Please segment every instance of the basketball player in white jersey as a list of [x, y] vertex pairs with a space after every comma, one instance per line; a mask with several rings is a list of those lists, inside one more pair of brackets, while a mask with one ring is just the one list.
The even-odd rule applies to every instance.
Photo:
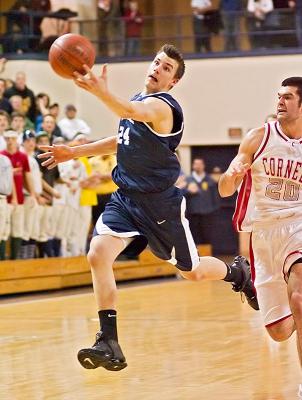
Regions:
[[[269, 122], [262, 127], [251, 130], [243, 140], [241, 144], [237, 155], [219, 181], [219, 194], [224, 197], [232, 195], [240, 186], [234, 218], [234, 224], [238, 230], [248, 230], [252, 231], [250, 254], [260, 309], [266, 329], [271, 337], [276, 341], [286, 341], [296, 330], [297, 338], [297, 345], [301, 366], [302, 364], [302, 77], [292, 77], [284, 80], [278, 94], [277, 121]], [[253, 209], [248, 205], [251, 198], [254, 203]], [[302, 400], [302, 385], [300, 385], [299, 395]]]

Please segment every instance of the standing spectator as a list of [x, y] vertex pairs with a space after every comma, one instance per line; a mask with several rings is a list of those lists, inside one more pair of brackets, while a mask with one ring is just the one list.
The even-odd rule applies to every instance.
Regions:
[[113, 192], [117, 191], [117, 187], [112, 178], [112, 171], [116, 165], [116, 156], [112, 154], [108, 155], [96, 156], [89, 159], [89, 162], [92, 168], [92, 172], [99, 180], [99, 184], [95, 188], [97, 195], [97, 205], [93, 207], [92, 214], [93, 212], [93, 223], [95, 224], [98, 219], [100, 215], [104, 210], [107, 203], [110, 199]]
[[122, 55], [122, 26], [121, 9], [120, 0], [97, 0], [98, 21], [99, 41], [99, 54], [102, 56], [106, 56], [113, 57]]
[[12, 112], [12, 108], [10, 103], [9, 101], [4, 95], [6, 88], [6, 83], [5, 79], [0, 78], [0, 110], [4, 110], [5, 111], [9, 114]]
[[143, 19], [141, 14], [139, 10], [137, 1], [129, 1], [128, 6], [125, 11], [124, 18], [125, 23], [126, 43], [126, 47], [125, 52], [126, 56], [136, 56], [140, 54], [140, 40], [142, 32]]
[[274, 13], [272, 14], [274, 26], [271, 28], [275, 29], [280, 30], [280, 34], [274, 35], [272, 39], [274, 47], [297, 47], [299, 40], [296, 36], [296, 34], [288, 33], [282, 33], [282, 30], [291, 30], [295, 29], [296, 25], [296, 0], [273, 0]]
[[[40, 231], [38, 247], [40, 257], [54, 257], [53, 241], [52, 241], [55, 231], [55, 225], [53, 217], [53, 209], [52, 205], [53, 201], [53, 197], [59, 198], [60, 196], [54, 188], [55, 184], [60, 177], [58, 166], [50, 170], [40, 164], [43, 162], [37, 157], [44, 152], [40, 150], [36, 150], [35, 157], [39, 165], [42, 176], [42, 183], [43, 191], [40, 199], [40, 203], [43, 207], [40, 223]], [[36, 142], [37, 146], [50, 144], [50, 138], [47, 132], [41, 131], [36, 136]]]
[[211, 0], [191, 0], [191, 6], [193, 10], [193, 27], [195, 38], [195, 52], [197, 53], [202, 52], [204, 48], [206, 52], [212, 52], [211, 43], [211, 36], [210, 31], [205, 23], [205, 18], [204, 14], [209, 11], [214, 10], [212, 5]]
[[[93, 172], [88, 157], [80, 157], [79, 160], [85, 167], [86, 177], [80, 181], [81, 192], [80, 195], [80, 204], [79, 213], [78, 217], [80, 220], [78, 235], [78, 246], [80, 254], [86, 254], [87, 240], [92, 220], [92, 207], [97, 205], [97, 196], [95, 188], [99, 179]], [[75, 140], [74, 145], [80, 145], [88, 143], [86, 136], [80, 133]]]
[[40, 209], [39, 211], [40, 198], [42, 193], [42, 178], [39, 165], [34, 156], [36, 144], [35, 133], [28, 130], [23, 133], [21, 151], [25, 153], [28, 157], [33, 183], [35, 194], [38, 201], [34, 206], [31, 203], [29, 193], [25, 188], [24, 193], [25, 198], [24, 205], [24, 227], [22, 240], [21, 255], [22, 259], [34, 258], [36, 245], [35, 239], [38, 239], [36, 234], [37, 230], [36, 224], [39, 222]]
[[23, 72], [17, 72], [14, 85], [10, 88], [5, 91], [4, 96], [8, 99], [15, 95], [21, 96], [22, 100], [22, 110], [20, 110], [34, 123], [36, 112], [35, 97], [33, 91], [26, 86], [26, 74]]
[[30, 21], [28, 13], [29, 9], [29, 0], [16, 0], [10, 9], [7, 15], [7, 37], [4, 41], [4, 48], [6, 53], [14, 52], [21, 53], [29, 51], [29, 43], [28, 36], [30, 32], [29, 28], [30, 26]]
[[272, 0], [248, 0], [248, 4], [247, 9], [250, 14], [248, 20], [250, 38], [251, 44], [253, 49], [266, 48], [270, 46], [269, 41], [267, 36], [265, 36], [265, 31], [267, 27], [266, 20], [267, 16], [273, 9], [273, 4]]
[[[9, 158], [14, 169], [14, 183], [16, 190], [17, 205], [13, 207], [11, 223], [11, 259], [18, 259], [23, 235], [24, 221], [24, 194], [23, 190], [26, 184], [29, 192], [30, 202], [33, 207], [36, 203], [36, 198], [28, 158], [27, 156], [19, 150], [18, 141], [18, 134], [12, 130], [4, 132], [4, 136], [7, 143], [7, 149], [1, 152], [1, 153]], [[8, 196], [8, 202], [11, 203], [12, 197]]]
[[0, 151], [5, 150], [6, 148], [6, 142], [4, 137], [4, 133], [7, 129], [8, 130], [10, 122], [10, 118], [7, 112], [2, 110], [0, 110]]
[[192, 169], [192, 174], [187, 179], [188, 184], [187, 189], [187, 213], [193, 237], [196, 244], [212, 243], [212, 236], [214, 232], [213, 220], [214, 218], [214, 212], [220, 207], [217, 184], [205, 171], [205, 164], [203, 159], [198, 158], [193, 160]]
[[[41, 28], [41, 24], [44, 18], [44, 16], [34, 16], [33, 21], [33, 30], [34, 38], [32, 38], [30, 42], [30, 46], [31, 50], [35, 50], [37, 49], [41, 39], [42, 33]], [[29, 3], [29, 7], [31, 11], [39, 12], [43, 12], [47, 13], [51, 11], [51, 4], [50, 0], [30, 0]]]
[[222, 15], [224, 28], [224, 51], [235, 51], [239, 50], [239, 43], [240, 35], [239, 37], [240, 27], [240, 17], [239, 12], [241, 11], [241, 7], [242, 3], [241, 0], [222, 0], [220, 4], [220, 10], [222, 11]]
[[43, 132], [47, 133], [49, 137], [50, 143], [53, 143], [53, 140], [58, 137], [60, 137], [62, 136], [61, 129], [59, 129], [56, 125], [56, 121], [53, 115], [51, 114], [47, 114], [43, 116], [42, 127], [41, 125]]
[[[5, 260], [5, 254], [6, 242], [8, 238], [10, 223], [10, 210], [7, 204], [7, 196], [12, 195], [13, 191], [13, 168], [9, 158], [2, 154], [0, 154], [0, 177], [1, 175], [0, 184], [0, 260]], [[13, 202], [14, 204], [16, 200], [14, 198]]]
[[68, 104], [65, 108], [65, 118], [61, 119], [58, 123], [58, 125], [61, 130], [63, 136], [66, 140], [70, 141], [75, 138], [76, 134], [81, 133], [86, 135], [90, 135], [91, 130], [85, 121], [81, 119], [76, 117], [77, 111], [76, 107], [72, 104]]

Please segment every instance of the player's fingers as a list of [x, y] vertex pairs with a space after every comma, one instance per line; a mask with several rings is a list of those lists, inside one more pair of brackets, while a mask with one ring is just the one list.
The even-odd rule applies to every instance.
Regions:
[[37, 157], [40, 159], [48, 158], [52, 156], [53, 156], [53, 152], [51, 150], [50, 152], [46, 152], [38, 155]]
[[49, 151], [53, 149], [53, 146], [47, 145], [40, 145], [37, 147], [41, 150], [45, 151]]
[[55, 168], [58, 164], [58, 162], [56, 161], [54, 162], [47, 167], [47, 169], [50, 169], [48, 170]]
[[43, 162], [42, 161], [42, 166], [47, 167], [53, 163], [54, 161], [54, 157], [50, 157], [50, 158]]
[[102, 74], [101, 74], [104, 79], [108, 78], [107, 77], [107, 68], [108, 64], [104, 64], [102, 67]]

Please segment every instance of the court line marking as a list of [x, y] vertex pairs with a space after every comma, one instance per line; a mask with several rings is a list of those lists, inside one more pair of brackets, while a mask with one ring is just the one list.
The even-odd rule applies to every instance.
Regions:
[[[85, 293], [65, 295], [61, 295], [47, 298], [48, 297], [38, 299], [20, 300], [19, 300], [15, 302], [9, 302], [4, 304], [0, 304], [0, 308], [12, 306], [17, 306], [21, 304], [26, 304], [49, 301], [56, 301], [60, 299], [67, 298], [75, 297], [94, 296], [93, 292], [91, 290], [91, 293]], [[181, 283], [189, 283], [189, 281], [183, 280], [174, 280], [176, 281], [168, 282], [160, 282], [149, 284], [144, 284], [137, 286], [133, 286], [118, 288], [118, 291], [137, 290], [141, 290], [144, 286], [145, 290], [155, 286], [170, 285]], [[32, 295], [35, 295], [34, 291]], [[0, 301], [1, 303], [1, 299], [0, 297]]]

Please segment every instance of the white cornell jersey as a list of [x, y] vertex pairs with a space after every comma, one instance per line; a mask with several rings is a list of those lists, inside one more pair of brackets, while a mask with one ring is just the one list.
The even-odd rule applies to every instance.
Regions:
[[235, 212], [233, 218], [233, 223], [237, 231], [252, 231], [254, 223], [264, 223], [277, 221], [281, 218], [286, 218], [302, 216], [302, 138], [298, 139], [292, 139], [288, 137], [283, 133], [279, 122], [271, 122], [265, 125], [265, 132], [263, 140], [257, 152], [255, 153], [253, 162], [250, 169], [245, 176], [242, 183], [238, 194]]

